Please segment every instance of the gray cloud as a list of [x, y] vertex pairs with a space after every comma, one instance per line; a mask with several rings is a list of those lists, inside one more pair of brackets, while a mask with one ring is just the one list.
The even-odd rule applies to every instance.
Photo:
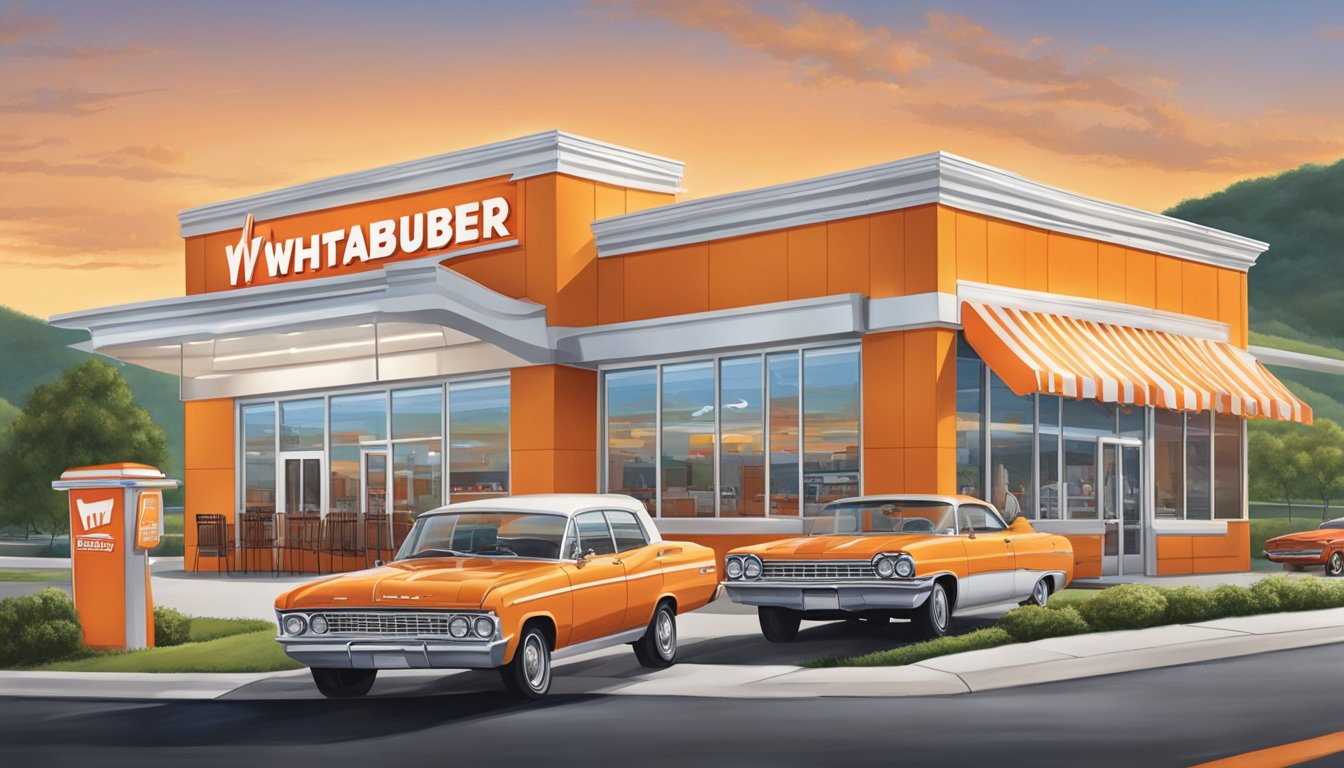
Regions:
[[115, 92], [105, 92], [89, 91], [77, 88], [39, 88], [22, 95], [17, 102], [0, 103], [0, 114], [50, 114], [72, 116], [85, 116], [98, 113], [111, 107], [114, 101], [154, 92], [156, 90], [146, 90]]

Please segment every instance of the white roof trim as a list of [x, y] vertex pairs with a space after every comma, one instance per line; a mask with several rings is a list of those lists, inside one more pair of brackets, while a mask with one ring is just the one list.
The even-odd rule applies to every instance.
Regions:
[[1344, 375], [1344, 360], [1262, 346], [1249, 346], [1248, 351], [1262, 363], [1266, 364], [1337, 375]]
[[1228, 324], [1193, 316], [1150, 309], [1128, 304], [965, 281], [958, 281], [958, 323], [960, 323], [960, 301], [968, 301], [1029, 311], [1050, 313], [1103, 323], [1146, 329], [1223, 342], [1229, 342], [1230, 332]]
[[232, 200], [185, 209], [178, 214], [181, 236], [186, 237], [239, 228], [248, 213], [259, 221], [423, 191], [507, 175], [513, 181], [549, 173], [562, 173], [590, 180], [647, 191], [679, 193], [684, 167], [682, 162], [559, 131], [550, 131], [426, 158], [327, 178]]
[[1144, 210], [1096, 199], [1033, 181], [1013, 173], [944, 152], [937, 152], [886, 164], [764, 188], [689, 201], [596, 221], [593, 225], [599, 256], [611, 256], [725, 238], [935, 203], [1035, 227], [1245, 271], [1267, 247], [1266, 243]]
[[[380, 269], [325, 278], [137, 303], [53, 316], [48, 321], [56, 327], [88, 330], [93, 351], [129, 345], [174, 344], [226, 336], [294, 329], [312, 329], [380, 319], [421, 322], [455, 328], [536, 364], [551, 361], [544, 306], [499, 294], [440, 264], [445, 258], [439, 255], [389, 263]], [[516, 240], [480, 246], [473, 253], [517, 246]]]

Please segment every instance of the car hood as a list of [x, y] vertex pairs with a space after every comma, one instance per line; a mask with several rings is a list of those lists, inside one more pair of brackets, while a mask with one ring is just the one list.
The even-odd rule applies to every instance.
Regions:
[[857, 535], [810, 536], [785, 539], [741, 549], [734, 552], [755, 554], [764, 559], [867, 559], [878, 553], [905, 550], [918, 543], [935, 537], [923, 534]]
[[546, 561], [493, 558], [425, 558], [396, 562], [372, 569], [339, 575], [297, 587], [279, 596], [276, 602], [277, 610], [366, 607], [389, 608], [480, 608], [491, 590], [499, 586], [555, 573], [558, 564]]
[[1344, 540], [1344, 529], [1314, 529], [1285, 535], [1268, 540], [1266, 544], [1268, 549], [1286, 548], [1282, 545], [1303, 544], [1317, 545], [1336, 540]]

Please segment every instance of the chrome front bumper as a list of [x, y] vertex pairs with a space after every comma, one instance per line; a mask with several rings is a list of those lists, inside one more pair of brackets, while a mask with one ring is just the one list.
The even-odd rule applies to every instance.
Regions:
[[402, 669], [432, 668], [439, 669], [480, 669], [502, 667], [509, 637], [492, 640], [462, 641], [440, 639], [299, 637], [283, 635], [276, 638], [290, 658], [305, 666], [321, 668]]
[[729, 581], [723, 584], [731, 600], [745, 605], [782, 607], [802, 611], [826, 611], [909, 610], [921, 606], [931, 593], [934, 582], [932, 577], [919, 578], [844, 582]]
[[1322, 558], [1324, 550], [1320, 549], [1318, 550], [1279, 550], [1277, 551], [1265, 550], [1264, 554], [1270, 561], [1281, 559], [1308, 559], [1313, 560]]

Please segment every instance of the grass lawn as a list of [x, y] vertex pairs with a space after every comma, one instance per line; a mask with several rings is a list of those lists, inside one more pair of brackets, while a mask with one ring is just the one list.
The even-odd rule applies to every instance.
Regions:
[[192, 618], [190, 630], [192, 641], [183, 645], [123, 653], [98, 653], [83, 658], [54, 663], [34, 668], [43, 671], [146, 672], [188, 672], [211, 673], [238, 672], [262, 672], [296, 669], [301, 666], [286, 657], [275, 639], [276, 629], [270, 621], [244, 619]]
[[0, 570], [0, 582], [58, 583], [71, 582], [71, 571], [67, 569], [14, 569], [12, 570]]

